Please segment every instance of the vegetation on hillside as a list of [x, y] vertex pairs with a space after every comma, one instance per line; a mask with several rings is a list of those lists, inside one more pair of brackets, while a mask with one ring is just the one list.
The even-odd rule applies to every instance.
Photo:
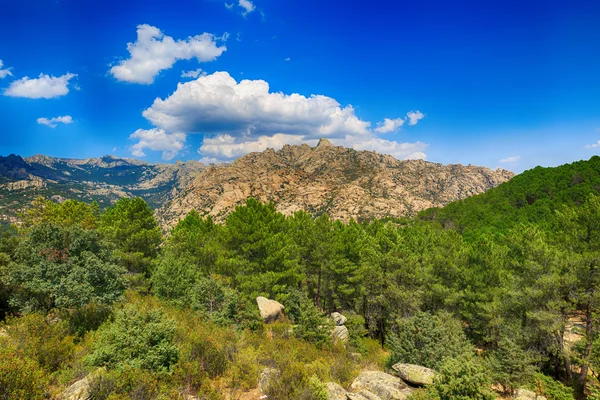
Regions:
[[[39, 200], [24, 216], [24, 224], [0, 233], [0, 315], [4, 320], [0, 336], [0, 399], [54, 396], [90, 372], [95, 399], [137, 399], [174, 398], [186, 393], [205, 399], [235, 398], [256, 386], [263, 368], [278, 368], [278, 379], [266, 389], [271, 399], [323, 399], [323, 382], [349, 384], [361, 368], [385, 369], [398, 362], [418, 364], [441, 372], [432, 386], [414, 394], [414, 398], [441, 399], [493, 399], [491, 389], [508, 394], [519, 388], [529, 388], [550, 399], [595, 398], [600, 362], [600, 339], [597, 315], [600, 310], [599, 264], [600, 260], [600, 157], [552, 169], [535, 168], [480, 196], [422, 213], [418, 219], [343, 224], [324, 215], [314, 219], [302, 211], [288, 217], [253, 199], [229, 215], [222, 226], [192, 210], [167, 236], [162, 236], [150, 209], [142, 199], [123, 199], [102, 213], [96, 205], [69, 200], [60, 204]], [[274, 299], [286, 306], [286, 320], [263, 325], [255, 301], [256, 295]], [[332, 342], [327, 315], [337, 310], [348, 317], [349, 341], [346, 345]]]

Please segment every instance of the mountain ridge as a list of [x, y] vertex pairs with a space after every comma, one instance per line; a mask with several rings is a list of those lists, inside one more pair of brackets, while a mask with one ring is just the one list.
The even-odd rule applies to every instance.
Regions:
[[341, 220], [412, 216], [424, 209], [445, 204], [480, 193], [513, 177], [513, 173], [503, 169], [492, 170], [486, 167], [464, 166], [458, 164], [444, 165], [421, 160], [397, 160], [392, 156], [364, 150], [357, 150], [332, 145], [327, 139], [320, 139], [318, 146], [300, 145], [286, 145], [277, 151], [272, 149], [248, 154], [227, 165], [214, 165], [202, 170], [184, 190], [156, 211], [162, 227], [171, 227], [193, 209], [204, 215], [210, 215], [218, 222], [223, 222], [229, 213], [248, 198], [252, 197], [264, 202], [274, 202], [278, 211], [288, 215], [301, 209], [315, 215], [327, 213], [333, 218]]

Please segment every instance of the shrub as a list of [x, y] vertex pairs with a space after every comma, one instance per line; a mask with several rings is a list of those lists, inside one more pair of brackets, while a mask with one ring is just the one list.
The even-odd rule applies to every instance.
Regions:
[[541, 373], [536, 373], [534, 378], [535, 380], [535, 386], [534, 391], [539, 395], [545, 396], [549, 400], [572, 400], [575, 398], [573, 389], [564, 385], [548, 376]]
[[505, 394], [511, 394], [519, 387], [531, 381], [535, 372], [530, 355], [513, 341], [505, 338], [499, 341], [498, 348], [492, 351], [487, 358], [487, 363], [491, 370], [494, 382], [499, 384], [503, 387]]
[[415, 316], [398, 321], [397, 331], [391, 334], [388, 343], [391, 353], [389, 361], [390, 366], [399, 362], [414, 364], [436, 369], [440, 368], [448, 358], [455, 358], [467, 354], [473, 354], [473, 348], [464, 333], [461, 324], [448, 313], [442, 313], [434, 315], [420, 311]]
[[14, 345], [15, 349], [23, 354], [27, 357], [36, 360], [43, 367], [53, 372], [72, 360], [75, 348], [73, 336], [69, 335], [69, 327], [66, 321], [51, 322], [49, 317], [45, 317], [39, 314], [27, 314], [20, 318], [14, 317], [7, 319], [7, 331], [10, 342]]
[[121, 369], [127, 366], [148, 370], [166, 372], [171, 370], [171, 366], [177, 362], [180, 352], [174, 343], [175, 333], [175, 321], [166, 317], [161, 310], [142, 310], [134, 305], [129, 305], [116, 313], [114, 321], [104, 324], [99, 330], [93, 353], [89, 356], [89, 360], [92, 365]]
[[430, 386], [429, 392], [432, 397], [442, 400], [494, 400], [495, 396], [490, 392], [489, 388], [491, 383], [485, 370], [481, 364], [472, 356], [463, 356], [456, 358], [448, 358], [439, 370], [440, 374], [435, 379], [433, 385]]
[[0, 400], [20, 399], [39, 400], [46, 398], [45, 393], [47, 387], [49, 383], [49, 379], [35, 360], [27, 357], [19, 357], [12, 351], [2, 345], [0, 348]]

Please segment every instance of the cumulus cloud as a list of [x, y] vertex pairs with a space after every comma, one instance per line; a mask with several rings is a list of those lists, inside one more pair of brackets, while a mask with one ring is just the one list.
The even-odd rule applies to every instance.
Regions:
[[4, 65], [2, 60], [0, 60], [0, 79], [2, 79], [8, 76], [12, 76], [13, 75], [11, 71], [12, 68], [10, 68], [2, 69]]
[[[268, 148], [280, 149], [283, 145], [305, 143], [316, 145], [320, 137], [326, 137], [337, 145], [342, 145], [360, 150], [373, 150], [393, 155], [398, 158], [425, 158], [424, 151], [428, 145], [421, 143], [402, 143], [381, 139], [376, 136], [377, 130], [370, 130], [371, 123], [358, 118], [352, 106], [342, 106], [333, 98], [321, 95], [304, 96], [296, 93], [290, 94], [271, 92], [268, 83], [262, 80], [243, 80], [238, 82], [226, 72], [217, 72], [210, 75], [204, 75], [193, 81], [178, 84], [176, 91], [164, 99], [157, 98], [142, 115], [164, 135], [174, 132], [205, 134], [199, 153], [203, 156], [227, 161], [253, 151], [262, 151]], [[151, 146], [141, 145], [134, 148], [140, 150]], [[401, 124], [394, 120], [396, 125]]]
[[585, 148], [596, 148], [600, 147], [600, 140], [596, 141], [598, 142], [588, 145], [586, 145]]
[[127, 48], [130, 54], [129, 58], [112, 67], [109, 72], [118, 80], [132, 83], [151, 84], [160, 71], [170, 69], [177, 60], [188, 60], [195, 57], [199, 62], [208, 62], [214, 60], [227, 50], [225, 46], [218, 46], [217, 40], [226, 40], [228, 36], [218, 38], [211, 34], [205, 33], [182, 40], [175, 41], [172, 37], [164, 35], [159, 28], [145, 24], [137, 26], [137, 42], [127, 44]]
[[415, 125], [417, 124], [419, 120], [423, 119], [425, 116], [424, 114], [417, 110], [415, 111], [411, 111], [407, 113], [407, 117], [409, 121], [409, 125]]
[[5, 96], [30, 98], [34, 99], [43, 98], [47, 99], [57, 97], [63, 96], [69, 93], [69, 81], [78, 75], [75, 74], [67, 73], [59, 77], [50, 76], [45, 74], [40, 74], [38, 78], [30, 78], [26, 76], [18, 80], [12, 82], [10, 86], [3, 92]]
[[60, 123], [65, 124], [69, 124], [73, 123], [73, 120], [71, 116], [67, 115], [48, 119], [49, 118], [39, 118], [37, 119], [37, 123], [42, 125], [46, 125], [52, 128], [58, 127], [57, 126], [57, 124]]
[[197, 78], [202, 72], [202, 68], [199, 68], [195, 70], [186, 71], [182, 71], [181, 76], [183, 78]]
[[383, 123], [379, 123], [377, 129], [376, 127], [375, 132], [380, 133], [387, 133], [396, 131], [398, 129], [404, 124], [405, 120], [401, 118], [394, 119], [386, 118], [385, 118]]
[[518, 162], [521, 158], [521, 156], [512, 156], [500, 160], [500, 163], [514, 163]]
[[186, 134], [182, 133], [174, 133], [170, 134], [161, 129], [152, 129], [146, 130], [142, 129], [138, 129], [128, 137], [139, 142], [135, 144], [131, 148], [133, 156], [142, 157], [146, 155], [144, 149], [162, 152], [162, 158], [169, 161], [183, 149], [186, 138]]

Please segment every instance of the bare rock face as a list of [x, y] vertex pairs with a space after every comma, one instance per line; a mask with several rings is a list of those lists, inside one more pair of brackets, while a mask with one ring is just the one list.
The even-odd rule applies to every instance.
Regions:
[[348, 393], [347, 398], [350, 400], [382, 400], [381, 398], [373, 393], [363, 389], [364, 390], [361, 390], [357, 393]]
[[435, 377], [437, 373], [433, 370], [428, 368], [417, 365], [397, 363], [392, 366], [392, 368], [395, 372], [402, 380], [411, 384], [419, 386], [432, 384]]
[[361, 394], [360, 390], [364, 390], [376, 395], [383, 400], [406, 400], [412, 391], [400, 378], [378, 371], [362, 371], [359, 375], [353, 382], [351, 385], [351, 389]]
[[283, 316], [283, 312], [285, 307], [277, 301], [268, 299], [264, 297], [258, 296], [256, 300], [260, 313], [261, 317], [265, 323], [273, 322], [277, 320]]
[[326, 385], [329, 400], [347, 400], [347, 392], [343, 387], [336, 383], [332, 382], [328, 382]]
[[330, 317], [336, 325], [336, 326], [340, 326], [344, 325], [347, 321], [347, 318], [343, 315], [338, 312], [333, 312], [330, 316]]
[[312, 148], [306, 144], [295, 146], [286, 145], [279, 152], [269, 149], [261, 153], [250, 153], [238, 159], [229, 165], [211, 166], [200, 171], [193, 181], [176, 196], [157, 211], [157, 217], [165, 230], [173, 226], [193, 208], [202, 215], [211, 215], [216, 222], [224, 222], [228, 214], [251, 197], [263, 202], [274, 202], [278, 211], [290, 215], [301, 209], [313, 214], [327, 213], [331, 218], [344, 221], [388, 217], [398, 217], [411, 216], [423, 209], [445, 205], [451, 202], [481, 193], [510, 179], [515, 174], [503, 169], [492, 170], [478, 166], [445, 165], [418, 160], [398, 160], [391, 156], [334, 146], [324, 138], [317, 147]]

